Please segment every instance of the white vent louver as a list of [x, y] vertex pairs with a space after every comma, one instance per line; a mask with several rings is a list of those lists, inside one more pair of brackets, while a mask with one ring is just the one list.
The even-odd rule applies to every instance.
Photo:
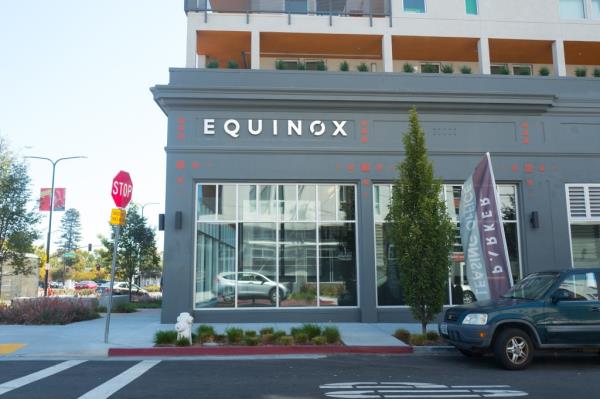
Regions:
[[571, 218], [585, 218], [587, 215], [586, 211], [585, 190], [585, 186], [571, 186], [568, 188], [569, 196], [569, 204], [570, 214]]
[[589, 194], [589, 200], [590, 216], [593, 218], [600, 218], [600, 186], [588, 186]]

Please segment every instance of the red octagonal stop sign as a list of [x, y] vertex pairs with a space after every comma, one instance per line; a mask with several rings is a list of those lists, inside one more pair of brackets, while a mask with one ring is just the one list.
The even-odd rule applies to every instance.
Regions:
[[112, 189], [112, 197], [116, 206], [120, 208], [125, 208], [129, 203], [132, 197], [132, 191], [133, 187], [131, 178], [128, 172], [121, 171], [113, 178]]

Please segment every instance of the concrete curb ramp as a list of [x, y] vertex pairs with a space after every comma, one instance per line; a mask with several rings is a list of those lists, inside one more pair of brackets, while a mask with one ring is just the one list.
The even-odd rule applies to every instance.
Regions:
[[324, 345], [322, 346], [262, 346], [258, 347], [244, 346], [200, 347], [163, 347], [141, 348], [110, 348], [108, 351], [108, 357], [147, 356], [229, 356], [252, 355], [290, 355], [313, 354], [378, 354], [382, 355], [399, 354], [409, 354], [413, 352], [413, 348], [409, 346], [350, 346]]

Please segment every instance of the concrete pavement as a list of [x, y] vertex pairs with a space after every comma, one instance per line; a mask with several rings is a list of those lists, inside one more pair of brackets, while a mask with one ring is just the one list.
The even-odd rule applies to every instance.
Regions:
[[[129, 314], [112, 314], [108, 344], [104, 344], [105, 315], [98, 319], [65, 325], [37, 326], [5, 325], [0, 326], [0, 359], [15, 358], [99, 358], [106, 357], [109, 348], [153, 348], [153, 337], [157, 330], [174, 330], [174, 324], [160, 324], [160, 309], [143, 309], [138, 312]], [[400, 348], [408, 346], [393, 337], [392, 333], [399, 328], [404, 328], [412, 332], [420, 332], [420, 325], [401, 323], [334, 323], [330, 325], [338, 327], [343, 342], [346, 346], [357, 347], [393, 347]], [[217, 333], [223, 333], [228, 327], [237, 327], [247, 330], [259, 330], [265, 327], [289, 331], [291, 327], [302, 325], [297, 323], [211, 323]], [[434, 330], [438, 327], [431, 324], [430, 329]], [[194, 330], [198, 327], [198, 323], [194, 325]], [[326, 326], [330, 324], [320, 324]]]

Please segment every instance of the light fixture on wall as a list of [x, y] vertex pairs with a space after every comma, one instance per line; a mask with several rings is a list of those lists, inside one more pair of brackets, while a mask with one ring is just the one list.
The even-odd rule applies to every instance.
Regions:
[[532, 228], [539, 228], [539, 213], [536, 211], [532, 211], [530, 217], [530, 223]]

